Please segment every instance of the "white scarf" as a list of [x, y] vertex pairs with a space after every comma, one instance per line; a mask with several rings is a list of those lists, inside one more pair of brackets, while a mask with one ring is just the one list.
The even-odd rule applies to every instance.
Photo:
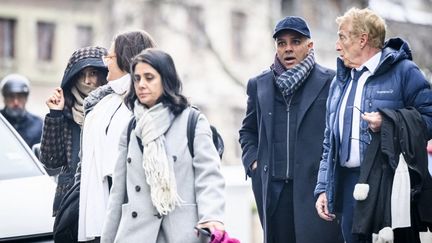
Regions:
[[411, 199], [411, 189], [410, 176], [407, 164], [401, 152], [398, 165], [395, 172], [392, 186], [391, 201], [391, 211], [392, 227], [393, 229], [400, 228], [411, 227], [411, 207], [410, 203]]
[[165, 134], [171, 125], [175, 117], [171, 111], [161, 103], [159, 103], [148, 109], [135, 100], [134, 114], [137, 121], [135, 132], [142, 141], [143, 145], [143, 159], [142, 164], [146, 177], [146, 181], [150, 188], [152, 204], [161, 215], [166, 215], [173, 210], [176, 206], [180, 204], [181, 199], [177, 193], [177, 187], [174, 173], [173, 164], [168, 162], [165, 145]]
[[[79, 216], [78, 237], [78, 241], [88, 241], [101, 236], [102, 229], [109, 195], [107, 175], [112, 175], [119, 152], [118, 145], [122, 131], [126, 128], [132, 114], [123, 103], [123, 95], [130, 85], [130, 76], [126, 75], [117, 80], [110, 81], [109, 85], [114, 84], [121, 88], [111, 89], [115, 92], [102, 97], [92, 109], [92, 111], [86, 114], [83, 126], [81, 146], [81, 175]], [[105, 129], [109, 126], [109, 132]]]

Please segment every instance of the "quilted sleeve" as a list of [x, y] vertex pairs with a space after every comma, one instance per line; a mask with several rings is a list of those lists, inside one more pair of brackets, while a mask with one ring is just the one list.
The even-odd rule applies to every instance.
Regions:
[[67, 165], [67, 161], [65, 144], [64, 137], [65, 132], [67, 132], [67, 123], [63, 115], [57, 116], [52, 116], [51, 114], [47, 114], [44, 121], [44, 125], [43, 130], [41, 144], [41, 152], [40, 161], [48, 168], [52, 169]]

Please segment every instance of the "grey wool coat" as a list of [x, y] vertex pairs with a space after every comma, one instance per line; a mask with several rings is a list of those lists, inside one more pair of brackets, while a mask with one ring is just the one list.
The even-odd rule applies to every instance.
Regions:
[[142, 165], [142, 153], [133, 129], [131, 133], [129, 145], [127, 145], [127, 128], [123, 133], [119, 144], [120, 153], [113, 176], [113, 183], [108, 204], [108, 209], [100, 242], [107, 243], [115, 242], [120, 243], [140, 242], [153, 243], [194, 243], [209, 242], [209, 238], [203, 239], [197, 237], [193, 227], [199, 223], [211, 220], [223, 222], [223, 218], [225, 202], [224, 197], [224, 189], [225, 183], [220, 171], [220, 159], [212, 141], [210, 126], [204, 115], [200, 115], [195, 131], [194, 148], [195, 156], [192, 160], [187, 144], [187, 122], [190, 109], [188, 108], [178, 115], [165, 135], [166, 141], [166, 148], [169, 162], [173, 163], [177, 186], [177, 191], [183, 202], [166, 216], [160, 216], [151, 201], [149, 188]]

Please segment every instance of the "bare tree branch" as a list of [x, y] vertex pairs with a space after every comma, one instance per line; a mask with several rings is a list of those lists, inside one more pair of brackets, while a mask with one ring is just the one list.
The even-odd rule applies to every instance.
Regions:
[[[198, 28], [199, 34], [203, 36], [205, 41], [205, 46], [206, 50], [210, 52], [214, 56], [224, 72], [230, 77], [233, 82], [243, 88], [245, 88], [245, 84], [232, 72], [224, 60], [222, 56], [216, 49], [212, 44], [212, 40], [209, 35], [204, 25], [199, 19], [192, 17], [191, 19]], [[195, 6], [185, 1], [177, 0], [170, 1], [166, 0], [151, 0], [150, 3], [161, 6], [162, 4], [168, 5], [172, 5], [183, 8], [189, 14]], [[159, 15], [158, 17], [163, 24], [168, 28], [176, 33], [187, 37], [190, 39], [194, 38], [192, 33], [186, 29], [182, 29], [178, 28], [171, 24], [169, 20], [163, 16]]]

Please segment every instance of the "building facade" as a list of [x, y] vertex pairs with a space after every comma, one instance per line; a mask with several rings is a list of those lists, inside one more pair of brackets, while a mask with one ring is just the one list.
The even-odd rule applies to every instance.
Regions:
[[54, 83], [58, 83], [61, 78], [68, 59], [74, 50], [80, 47], [96, 44], [103, 45], [105, 28], [103, 21], [104, 1], [100, 0], [79, 1], [57, 0], [40, 0], [36, 1], [28, 0], [13, 1], [5, 0], [0, 0], [0, 78], [12, 72], [17, 72], [28, 76], [34, 85], [50, 85]]
[[[144, 29], [154, 37], [159, 47], [172, 55], [184, 84], [184, 92], [190, 99], [191, 103], [198, 106], [208, 117], [211, 123], [217, 127], [224, 139], [226, 149], [223, 162], [227, 164], [240, 164], [241, 152], [238, 142], [238, 130], [245, 112], [246, 99], [245, 88], [248, 78], [258, 74], [270, 66], [273, 61], [275, 49], [271, 36], [274, 24], [282, 17], [288, 15], [296, 15], [304, 17], [309, 22], [314, 42], [317, 62], [334, 69], [336, 56], [335, 46], [337, 27], [334, 19], [348, 8], [353, 6], [362, 7], [370, 6], [384, 15], [388, 20], [389, 36], [400, 35], [411, 42], [415, 59], [430, 77], [432, 63], [431, 56], [424, 52], [430, 44], [427, 34], [432, 27], [432, 23], [428, 22], [410, 21], [409, 16], [413, 15], [411, 9], [430, 15], [430, 0], [414, 0], [415, 4], [407, 5], [398, 0], [324, 0], [235, 0], [54, 0], [0, 0], [0, 78], [12, 72], [16, 72], [26, 75], [32, 82], [34, 93], [30, 95], [32, 109], [42, 116], [47, 111], [44, 102], [53, 87], [58, 85], [68, 58], [75, 49], [89, 45], [99, 45], [107, 47], [115, 34], [131, 29]], [[405, 11], [400, 12], [405, 18], [392, 18], [383, 11], [389, 7], [382, 6], [383, 2], [402, 6]], [[414, 27], [427, 30], [413, 35], [408, 31]]]

